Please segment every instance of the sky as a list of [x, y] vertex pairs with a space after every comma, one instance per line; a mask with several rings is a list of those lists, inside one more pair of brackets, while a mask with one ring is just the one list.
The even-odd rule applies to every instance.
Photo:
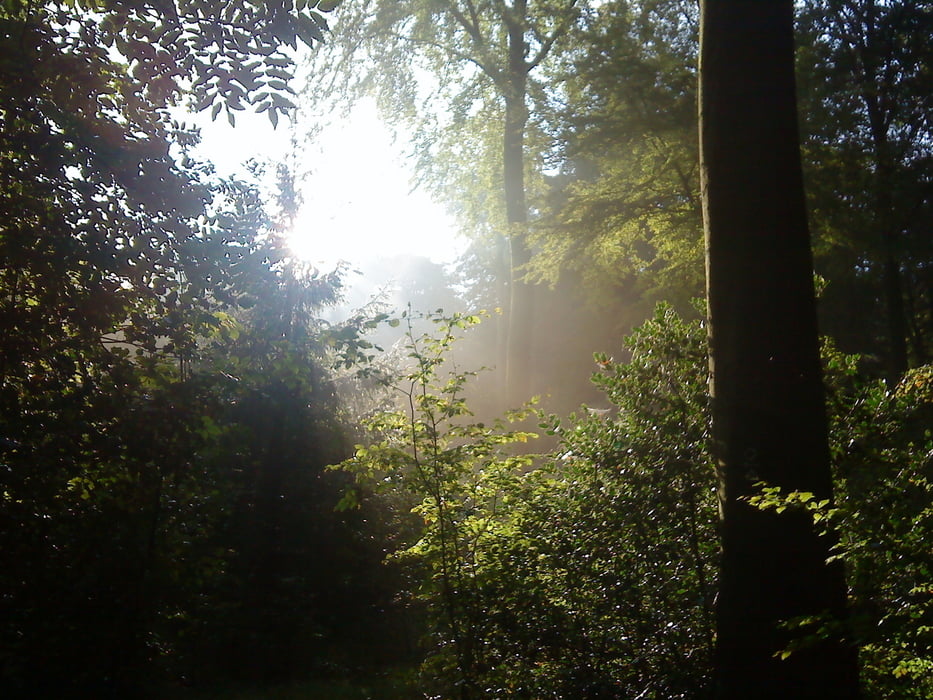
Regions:
[[[438, 263], [451, 263], [465, 246], [465, 241], [455, 235], [452, 218], [422, 190], [412, 191], [412, 170], [402, 156], [403, 144], [393, 144], [391, 134], [380, 120], [373, 104], [365, 102], [357, 106], [348, 118], [325, 128], [315, 143], [307, 146], [297, 169], [308, 174], [300, 183], [303, 204], [290, 237], [294, 254], [325, 269], [331, 269], [340, 259], [365, 269], [369, 262], [405, 254], [425, 256]], [[235, 173], [249, 157], [269, 158], [274, 161], [287, 157], [290, 149], [290, 135], [287, 122], [274, 130], [265, 115], [244, 114], [240, 112], [236, 128], [231, 128], [223, 118], [212, 123], [205, 112], [193, 118], [202, 129], [202, 142], [196, 154], [213, 162], [221, 175]]]

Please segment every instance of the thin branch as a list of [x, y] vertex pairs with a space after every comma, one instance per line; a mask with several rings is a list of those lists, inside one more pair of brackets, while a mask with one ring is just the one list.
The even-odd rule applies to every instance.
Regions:
[[481, 31], [478, 13], [471, 0], [466, 0], [467, 7], [470, 17], [466, 17], [461, 10], [452, 3], [449, 7], [449, 11], [471, 39], [478, 53], [482, 55], [482, 59], [466, 58], [481, 68], [493, 81], [498, 83], [500, 79], [499, 71], [493, 68], [493, 62], [489, 55], [487, 47], [488, 45]]
[[472, 22], [475, 27], [477, 27], [477, 32], [479, 29], [479, 18], [478, 13], [474, 4], [471, 0], [465, 0]]
[[396, 39], [413, 44], [432, 47], [438, 49], [459, 60], [474, 64], [485, 74], [498, 84], [501, 79], [502, 72], [490, 64], [485, 63], [481, 60], [447, 45], [434, 41], [407, 36], [397, 32], [391, 32], [389, 35]]
[[550, 36], [544, 41], [533, 59], [527, 63], [527, 70], [530, 71], [536, 67], [547, 57], [556, 41], [566, 34], [572, 24], [576, 19], [578, 14], [575, 10], [578, 0], [570, 0], [566, 13], [563, 20], [554, 30]]
[[453, 4], [450, 5], [449, 10], [454, 17], [477, 45], [482, 46], [484, 42], [479, 26], [475, 10], [469, 2], [470, 20]]

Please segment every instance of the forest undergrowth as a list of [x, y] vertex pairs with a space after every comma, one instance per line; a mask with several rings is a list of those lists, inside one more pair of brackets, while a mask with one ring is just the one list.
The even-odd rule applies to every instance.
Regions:
[[[410, 572], [410, 596], [427, 606], [430, 634], [421, 681], [430, 697], [564, 698], [705, 697], [711, 684], [718, 548], [716, 486], [710, 453], [705, 330], [702, 323], [683, 319], [668, 305], [626, 339], [626, 363], [598, 354], [593, 381], [604, 394], [607, 408], [582, 410], [566, 418], [538, 413], [539, 431], [559, 438], [558, 448], [546, 454], [526, 454], [521, 448], [533, 435], [511, 427], [535, 409], [530, 405], [497, 421], [475, 423], [464, 395], [472, 374], [451, 369], [447, 361], [459, 332], [477, 322], [473, 316], [433, 317], [434, 332], [407, 338], [409, 368], [387, 382], [398, 399], [398, 409], [375, 411], [366, 422], [366, 440], [340, 468], [355, 475], [356, 497], [389, 498], [396, 508], [410, 508], [418, 523], [390, 554], [390, 562]], [[929, 539], [933, 525], [933, 421], [933, 370], [927, 366], [909, 372], [894, 389], [864, 375], [862, 358], [841, 353], [827, 340], [824, 353], [837, 500], [832, 508], [807, 493], [783, 493], [763, 482], [751, 504], [778, 514], [802, 508], [819, 527], [839, 533], [833, 556], [846, 561], [852, 613], [844, 637], [861, 649], [862, 679], [867, 697], [928, 697], [933, 694]], [[819, 619], [786, 621], [794, 633], [783, 655], [789, 656], [827, 633]]]

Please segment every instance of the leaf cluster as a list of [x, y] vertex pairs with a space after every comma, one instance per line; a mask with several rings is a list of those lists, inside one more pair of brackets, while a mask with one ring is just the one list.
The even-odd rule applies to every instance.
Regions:
[[562, 108], [556, 116], [558, 146], [552, 160], [561, 168], [552, 178], [535, 238], [539, 251], [531, 269], [535, 278], [552, 283], [568, 272], [577, 272], [590, 292], [634, 280], [638, 294], [685, 301], [700, 291], [702, 279], [696, 105], [696, 77], [697, 25], [696, 8], [682, 2], [654, 1], [631, 3], [608, 3], [593, 14], [578, 48], [553, 70], [552, 80], [563, 88]]
[[358, 446], [356, 456], [342, 465], [373, 487], [405, 494], [421, 524], [420, 538], [396, 554], [421, 566], [420, 592], [435, 609], [434, 648], [424, 671], [447, 694], [452, 687], [466, 688], [467, 697], [624, 697], [642, 692], [677, 698], [702, 684], [711, 651], [714, 539], [713, 473], [705, 449], [705, 387], [701, 379], [690, 382], [682, 374], [702, 360], [702, 336], [664, 307], [653, 321], [630, 339], [633, 362], [619, 365], [602, 356], [597, 380], [614, 405], [609, 411], [587, 412], [565, 424], [556, 418], [541, 416], [542, 428], [561, 437], [555, 453], [534, 458], [501, 450], [526, 439], [527, 434], [467, 421], [468, 408], [459, 397], [468, 375], [459, 372], [434, 385], [435, 371], [449, 345], [446, 324], [437, 340], [411, 346], [414, 365], [403, 399], [410, 409], [376, 415], [374, 443]]
[[[834, 504], [805, 492], [782, 492], [779, 488], [760, 483], [760, 493], [749, 500], [753, 505], [779, 513], [791, 510], [808, 512], [818, 530], [839, 540], [833, 549], [833, 558], [845, 561], [850, 588], [851, 621], [844, 633], [861, 649], [862, 684], [868, 697], [925, 697], [930, 694], [931, 640], [929, 582], [932, 563], [928, 543], [933, 522], [931, 474], [933, 435], [929, 429], [933, 397], [930, 390], [931, 367], [926, 366], [910, 371], [893, 391], [882, 381], [866, 377], [858, 357], [844, 354], [827, 340], [823, 349], [836, 488]], [[788, 621], [799, 637], [781, 654], [788, 655], [828, 633], [825, 621], [818, 618]]]
[[[540, 428], [561, 442], [547, 455], [517, 456], [499, 450], [521, 436], [466, 421], [470, 407], [459, 398], [469, 376], [458, 372], [438, 383], [435, 374], [449, 345], [446, 325], [438, 340], [411, 346], [412, 382], [402, 390], [403, 409], [374, 416], [372, 443], [358, 446], [356, 456], [344, 464], [362, 484], [394, 493], [416, 518], [410, 540], [400, 544], [395, 555], [412, 565], [413, 586], [434, 611], [432, 646], [423, 672], [441, 697], [699, 697], [708, 691], [714, 641], [713, 606], [716, 591], [717, 529], [716, 483], [709, 450], [705, 329], [663, 306], [625, 341], [630, 360], [621, 363], [599, 354], [594, 378], [608, 404], [565, 419], [540, 415]], [[853, 615], [844, 634], [861, 648], [863, 688], [869, 697], [926, 697], [930, 659], [929, 539], [930, 535], [930, 368], [910, 372], [895, 391], [865, 375], [861, 358], [842, 354], [827, 342], [824, 355], [836, 488], [834, 504], [805, 493], [785, 493], [764, 484], [752, 504], [777, 512], [805, 510], [819, 529], [839, 539], [833, 555], [846, 561]], [[792, 635], [785, 657], [837, 630], [818, 617], [785, 621]]]

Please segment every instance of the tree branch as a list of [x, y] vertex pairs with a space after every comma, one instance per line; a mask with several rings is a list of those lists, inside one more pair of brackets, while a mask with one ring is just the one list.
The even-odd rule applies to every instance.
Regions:
[[407, 36], [397, 32], [391, 32], [389, 35], [399, 40], [417, 45], [428, 46], [438, 49], [459, 60], [475, 65], [497, 85], [502, 78], [502, 72], [494, 66], [478, 58], [469, 55], [459, 50], [444, 44], [435, 41]]
[[476, 45], [481, 46], [485, 43], [481, 33], [475, 9], [470, 1], [467, 0], [467, 5], [470, 16], [469, 20], [455, 4], [451, 3], [449, 7], [450, 12], [471, 38]]
[[533, 59], [527, 63], [528, 72], [532, 70], [540, 64], [547, 56], [553, 47], [554, 43], [560, 38], [565, 35], [578, 15], [576, 8], [578, 0], [570, 0], [564, 19], [558, 25], [551, 34], [541, 45]]
[[487, 49], [488, 45], [481, 31], [478, 13], [472, 0], [465, 0], [469, 18], [452, 2], [449, 6], [449, 11], [455, 19], [461, 26], [470, 38], [477, 51], [483, 57], [475, 59], [468, 57], [464, 54], [457, 56], [463, 60], [468, 60], [476, 65], [497, 84], [501, 79], [501, 71], [495, 68]]

